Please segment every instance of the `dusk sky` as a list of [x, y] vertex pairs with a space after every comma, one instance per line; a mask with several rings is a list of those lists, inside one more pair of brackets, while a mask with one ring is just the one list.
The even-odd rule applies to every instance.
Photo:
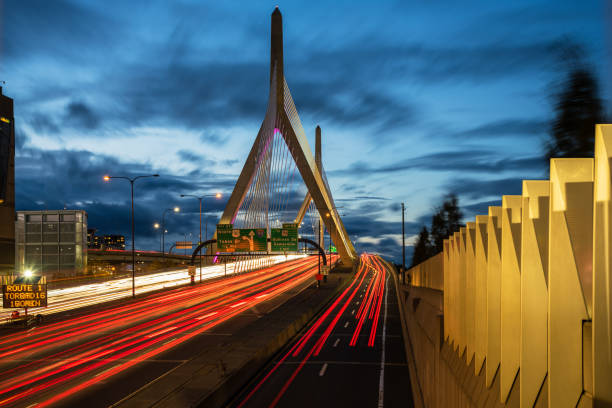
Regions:
[[611, 40], [612, 9], [606, 1], [379, 1], [280, 1], [276, 2], [3, 0], [1, 4], [0, 73], [4, 95], [14, 98], [16, 133], [16, 210], [53, 209], [86, 209], [90, 226], [102, 233], [121, 233], [129, 237], [129, 183], [122, 180], [104, 183], [102, 175], [161, 174], [159, 179], [141, 180], [136, 183], [137, 248], [159, 249], [159, 233], [152, 228], [165, 208], [181, 205], [182, 214], [167, 216], [168, 243], [198, 232], [197, 201], [178, 198], [180, 194], [224, 193], [224, 200], [206, 199], [205, 204], [210, 236], [244, 163], [266, 111], [269, 81], [270, 15], [277, 4], [283, 14], [285, 76], [313, 150], [315, 126], [322, 126], [324, 165], [336, 203], [343, 206], [342, 217], [358, 251], [374, 251], [401, 261], [401, 201], [406, 203], [406, 228], [409, 245], [447, 192], [456, 192], [467, 220], [500, 202], [501, 194], [520, 194], [522, 179], [548, 178], [542, 150], [552, 116], [552, 96], [568, 70], [563, 58], [572, 43], [584, 49], [584, 60], [596, 73], [607, 114], [612, 113]]

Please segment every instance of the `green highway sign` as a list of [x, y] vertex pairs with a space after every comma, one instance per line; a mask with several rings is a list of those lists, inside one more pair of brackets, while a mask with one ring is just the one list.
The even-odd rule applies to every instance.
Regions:
[[233, 252], [235, 249], [229, 249], [233, 247], [234, 241], [232, 236], [233, 228], [233, 224], [217, 224], [217, 247], [220, 251], [229, 252]]
[[234, 247], [237, 252], [267, 252], [267, 230], [264, 228], [252, 228], [250, 229], [233, 229], [232, 236], [234, 239]]
[[297, 224], [291, 224], [283, 224], [283, 228], [275, 228], [271, 229], [271, 252], [298, 252], [298, 228]]
[[234, 229], [232, 224], [217, 224], [217, 247], [220, 251], [227, 252], [267, 252], [267, 232], [265, 228]]
[[330, 248], [330, 252], [335, 253], [337, 253], [337, 248], [335, 246], [331, 246]]

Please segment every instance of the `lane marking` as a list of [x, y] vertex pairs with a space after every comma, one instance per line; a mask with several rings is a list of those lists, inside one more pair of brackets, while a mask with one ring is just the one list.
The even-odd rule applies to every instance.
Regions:
[[340, 340], [338, 337], [333, 345], [333, 347], [337, 347], [338, 344]]
[[177, 328], [178, 327], [169, 327], [169, 328], [156, 332], [146, 336], [147, 338], [151, 338], [167, 332], [173, 330]]
[[324, 376], [326, 370], [328, 365], [326, 362], [321, 369], [319, 373], [319, 376]]
[[347, 321], [344, 326], [344, 328], [347, 328], [349, 324], [349, 322]]
[[230, 306], [230, 308], [234, 308], [245, 304], [248, 302], [244, 301], [242, 302], [240, 302]]
[[388, 276], [385, 285], [385, 307], [383, 327], [382, 338], [382, 348], [381, 367], [379, 383], [379, 393], [378, 408], [382, 408], [384, 405], [384, 379], [385, 357], [386, 324], [387, 318], [387, 309], [388, 301], [387, 303], [388, 291], [388, 283], [389, 279]]
[[195, 320], [201, 320], [208, 317], [212, 316], [218, 313], [219, 312], [213, 312], [208, 314], [195, 318], [197, 319]]

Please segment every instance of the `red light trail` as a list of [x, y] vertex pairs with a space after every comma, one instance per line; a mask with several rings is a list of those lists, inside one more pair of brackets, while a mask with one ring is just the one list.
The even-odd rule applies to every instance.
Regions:
[[[359, 339], [359, 335], [367, 320], [372, 322], [368, 339], [367, 347], [374, 347], [382, 303], [384, 296], [386, 279], [388, 279], [386, 269], [375, 256], [364, 254], [361, 258], [360, 268], [350, 283], [334, 301], [314, 322], [308, 329], [294, 344], [268, 371], [253, 387], [239, 403], [237, 407], [244, 407], [287, 359], [291, 357], [299, 357], [304, 348], [321, 328], [325, 328], [288, 378], [273, 399], [267, 406], [275, 407], [310, 358], [319, 354], [342, 316], [357, 294], [360, 289], [366, 289], [366, 294], [361, 303], [358, 313], [355, 317], [358, 323], [351, 339], [350, 346], [355, 347]], [[333, 319], [325, 327], [325, 323], [332, 315]]]
[[253, 307], [312, 279], [316, 268], [316, 258], [299, 260], [225, 279], [196, 286], [148, 296], [142, 299], [94, 313], [41, 327], [32, 332], [8, 335], [0, 338], [0, 406], [31, 403], [36, 397], [37, 407], [49, 406], [114, 375], [173, 348]]

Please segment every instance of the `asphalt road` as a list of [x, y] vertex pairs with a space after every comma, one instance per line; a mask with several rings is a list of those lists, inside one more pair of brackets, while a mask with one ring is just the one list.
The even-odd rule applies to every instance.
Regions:
[[187, 361], [197, 349], [212, 347], [221, 337], [231, 335], [232, 326], [274, 307], [275, 302], [302, 286], [311, 284], [316, 262], [316, 258], [295, 261], [217, 281], [155, 294], [33, 329], [0, 337], [0, 406], [42, 407], [47, 406], [86, 406], [90, 408], [109, 406]]
[[362, 267], [352, 283], [310, 327], [272, 362], [229, 405], [235, 407], [384, 407], [413, 407], [408, 368], [404, 350], [399, 312], [393, 278], [377, 256], [362, 255]]

